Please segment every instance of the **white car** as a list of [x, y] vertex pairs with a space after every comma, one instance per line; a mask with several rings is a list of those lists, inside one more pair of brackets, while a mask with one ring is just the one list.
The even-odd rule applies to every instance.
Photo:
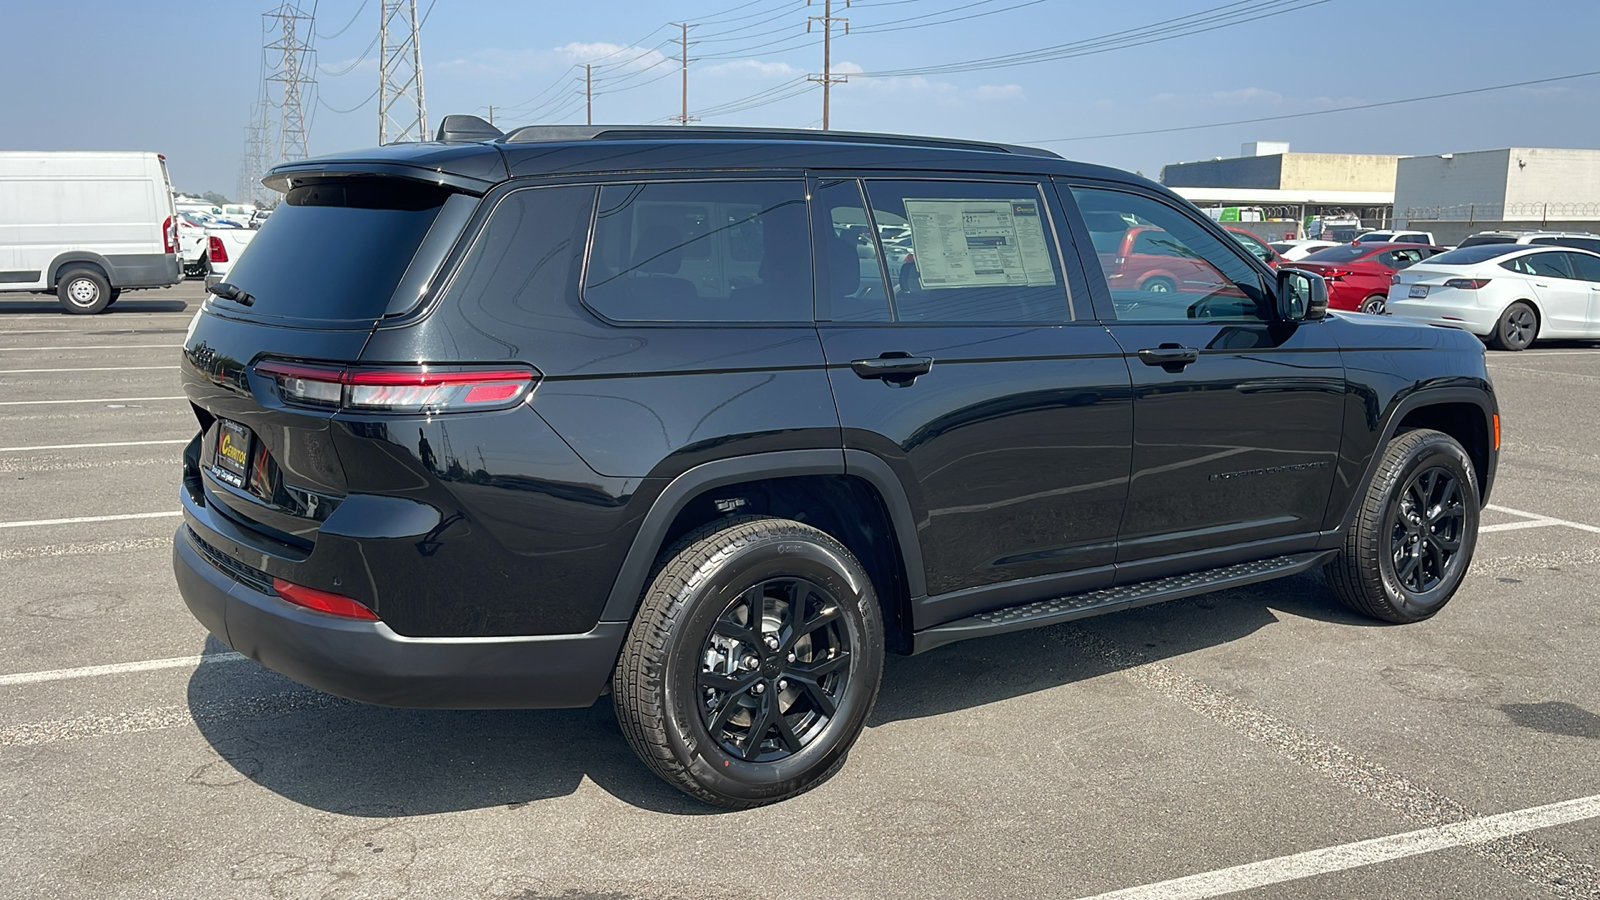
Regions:
[[1269, 245], [1280, 254], [1285, 260], [1292, 261], [1300, 260], [1320, 250], [1344, 245], [1338, 242], [1333, 241], [1310, 239], [1290, 239], [1273, 242]]
[[1379, 230], [1363, 233], [1355, 238], [1354, 243], [1408, 243], [1430, 245], [1435, 245], [1434, 235], [1430, 232], [1397, 230]]
[[1448, 251], [1393, 275], [1386, 308], [1390, 314], [1432, 324], [1459, 328], [1480, 336], [1497, 349], [1522, 350], [1538, 338], [1578, 338], [1600, 336], [1600, 254], [1554, 246], [1513, 244], [1485, 244]]

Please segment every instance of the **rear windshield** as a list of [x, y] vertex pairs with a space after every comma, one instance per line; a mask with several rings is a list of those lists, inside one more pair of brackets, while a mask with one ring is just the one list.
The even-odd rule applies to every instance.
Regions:
[[255, 297], [252, 314], [298, 319], [371, 321], [382, 317], [399, 282], [452, 192], [435, 186], [386, 180], [318, 183], [293, 188], [263, 224], [225, 279]]
[[1468, 265], [1475, 264], [1528, 249], [1525, 245], [1509, 244], [1481, 244], [1476, 246], [1464, 247], [1442, 253], [1429, 259], [1429, 264], [1455, 265]]
[[1499, 244], [1516, 243], [1517, 235], [1481, 234], [1477, 234], [1464, 239], [1458, 246], [1462, 248], [1477, 246]]
[[1347, 245], [1323, 248], [1304, 257], [1304, 261], [1334, 263], [1350, 262], [1377, 252], [1371, 246]]

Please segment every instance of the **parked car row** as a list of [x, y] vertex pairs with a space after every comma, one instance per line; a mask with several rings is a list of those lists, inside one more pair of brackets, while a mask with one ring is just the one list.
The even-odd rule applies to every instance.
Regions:
[[1580, 249], [1525, 243], [1490, 243], [1458, 248], [1394, 274], [1388, 293], [1387, 308], [1392, 314], [1432, 324], [1463, 329], [1481, 337], [1493, 348], [1522, 351], [1538, 338], [1579, 338], [1600, 336], [1600, 254]]

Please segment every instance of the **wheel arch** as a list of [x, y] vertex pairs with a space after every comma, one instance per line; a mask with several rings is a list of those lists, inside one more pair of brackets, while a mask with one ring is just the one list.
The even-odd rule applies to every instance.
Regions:
[[1339, 534], [1346, 530], [1359, 509], [1366, 491], [1381, 462], [1384, 449], [1401, 429], [1430, 428], [1448, 434], [1462, 444], [1472, 461], [1479, 485], [1481, 500], [1486, 505], [1494, 478], [1498, 455], [1495, 436], [1498, 412], [1492, 396], [1485, 390], [1461, 387], [1420, 389], [1396, 401], [1388, 416], [1362, 477], [1360, 490], [1353, 493], [1351, 500], [1340, 521]]
[[91, 251], [69, 251], [58, 255], [51, 263], [47, 271], [46, 281], [51, 289], [58, 287], [58, 277], [62, 271], [75, 265], [89, 264], [98, 270], [112, 288], [116, 288], [112, 275], [112, 267], [104, 257]]
[[849, 548], [871, 576], [882, 609], [887, 650], [902, 653], [910, 652], [912, 600], [925, 594], [925, 581], [912, 511], [902, 486], [887, 464], [867, 452], [817, 449], [772, 452], [712, 461], [694, 467], [674, 478], [653, 501], [616, 576], [601, 617], [603, 621], [629, 621], [634, 616], [661, 551], [687, 532], [725, 516], [756, 514], [798, 519], [829, 534]]

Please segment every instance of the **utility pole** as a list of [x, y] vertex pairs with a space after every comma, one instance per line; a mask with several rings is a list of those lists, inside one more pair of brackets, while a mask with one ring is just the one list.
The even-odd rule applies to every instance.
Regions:
[[[832, 16], [832, 0], [823, 0], [824, 12], [823, 16], [807, 16], [807, 32], [811, 31], [813, 22], [820, 22], [823, 34], [823, 71], [821, 75], [807, 75], [808, 81], [821, 82], [823, 95], [822, 130], [830, 130], [830, 104], [832, 84], [846, 82], [849, 76], [833, 76], [831, 69], [831, 38], [833, 23], [838, 22], [843, 24], [845, 34], [849, 34], [849, 19]], [[844, 7], [849, 8], [851, 0], [844, 0]], [[812, 0], [807, 0], [807, 6], [811, 5]]]
[[420, 28], [416, 0], [381, 0], [379, 76], [379, 144], [429, 140], [420, 49]]
[[244, 129], [246, 137], [246, 149], [240, 172], [237, 193], [238, 202], [262, 201], [262, 190], [259, 179], [267, 164], [267, 154], [270, 141], [270, 126], [266, 114], [267, 107], [263, 96], [251, 109], [251, 124]]
[[267, 81], [281, 83], [283, 87], [279, 161], [297, 160], [309, 156], [308, 137], [302, 105], [304, 88], [314, 85], [314, 51], [310, 42], [314, 34], [314, 18], [291, 3], [284, 2], [276, 9], [263, 15], [264, 20], [277, 20], [266, 28], [269, 40], [264, 49], [281, 54], [281, 65], [267, 76]]
[[668, 23], [672, 24], [678, 24], [681, 29], [681, 55], [682, 77], [682, 108], [681, 115], [670, 118], [682, 125], [686, 125], [692, 121], [698, 121], [697, 118], [689, 116], [688, 109], [688, 67], [689, 59], [687, 53], [690, 43], [688, 39], [688, 29], [693, 26], [688, 23]]
[[593, 125], [592, 104], [592, 64], [585, 64], [586, 118], [586, 124]]
[[493, 105], [488, 105], [488, 121], [490, 125], [493, 125], [494, 108]]

